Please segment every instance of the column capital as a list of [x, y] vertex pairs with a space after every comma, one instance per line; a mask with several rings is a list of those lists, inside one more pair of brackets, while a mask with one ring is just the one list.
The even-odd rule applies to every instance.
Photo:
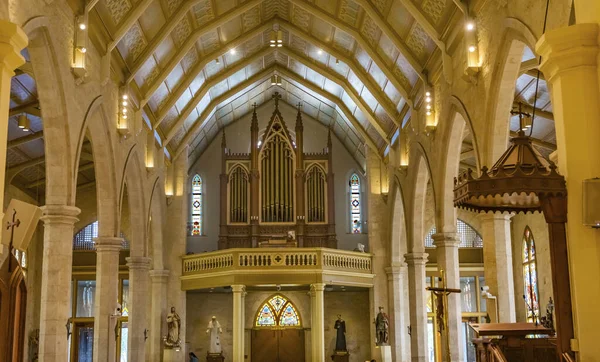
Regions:
[[428, 259], [428, 254], [424, 252], [417, 252], [415, 253], [409, 253], [405, 254], [405, 258], [406, 262], [409, 266], [418, 265], [425, 265]]
[[122, 246], [123, 238], [113, 237], [97, 237], [93, 239], [95, 243], [96, 252], [108, 252], [112, 251], [117, 252], [121, 250]]
[[62, 224], [73, 225], [80, 220], [76, 217], [80, 214], [81, 210], [77, 207], [64, 205], [46, 205], [41, 207], [42, 213], [41, 219], [45, 225], [56, 224]]
[[9, 21], [1, 20], [0, 23], [0, 59], [7, 70], [13, 71], [17, 68], [25, 63], [25, 59], [21, 54], [21, 50], [25, 48], [28, 44], [28, 39], [24, 31], [17, 25]]
[[460, 238], [458, 234], [454, 232], [442, 232], [440, 233], [436, 233], [432, 235], [433, 243], [437, 247], [454, 248], [458, 248], [461, 242]]
[[314, 283], [310, 285], [310, 288], [311, 292], [323, 292], [325, 289], [326, 284], [324, 283]]
[[385, 271], [388, 276], [393, 275], [398, 275], [402, 273], [406, 272], [407, 267], [406, 263], [397, 263], [395, 264], [385, 268]]
[[152, 283], [162, 283], [166, 284], [168, 282], [168, 278], [170, 273], [169, 270], [158, 270], [154, 269], [149, 271], [149, 275], [151, 279]]
[[476, 216], [483, 222], [492, 221], [508, 221], [515, 215], [511, 213], [501, 213], [503, 214], [497, 213], [481, 213]]
[[540, 68], [548, 80], [552, 81], [553, 77], [560, 73], [577, 67], [586, 66], [598, 66], [597, 56], [600, 49], [598, 39], [599, 25], [595, 23], [584, 23], [560, 28], [548, 31], [541, 37], [536, 46], [536, 50], [542, 57], [542, 62]]
[[133, 256], [135, 257], [127, 257], [126, 259], [128, 268], [131, 270], [133, 269], [138, 270], [149, 270], [150, 268], [151, 262], [151, 258], [138, 256]]
[[233, 285], [231, 285], [232, 291], [235, 293], [244, 293], [245, 291], [245, 285], [237, 284]]

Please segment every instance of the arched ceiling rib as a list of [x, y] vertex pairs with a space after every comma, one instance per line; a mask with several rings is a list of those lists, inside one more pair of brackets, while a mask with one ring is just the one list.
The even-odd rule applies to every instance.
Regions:
[[[397, 128], [410, 111], [419, 91], [418, 80], [427, 82], [424, 68], [437, 45], [443, 44], [440, 35], [454, 15], [454, 4], [445, 0], [425, 0], [418, 5], [408, 0], [345, 0], [341, 1], [319, 0], [167, 0], [102, 0], [94, 9], [112, 40], [103, 45], [109, 52], [115, 45], [119, 52], [112, 52], [112, 56], [120, 56], [125, 64], [125, 84], [129, 85], [134, 99], [172, 153], [178, 153], [206, 127], [215, 109], [222, 109], [223, 99], [237, 99], [245, 84], [256, 83], [257, 75], [278, 69], [278, 73], [304, 87], [303, 92], [319, 99], [325, 98], [337, 103], [338, 112], [350, 120], [351, 129], [381, 156]], [[284, 48], [274, 52], [267, 47], [271, 29], [281, 29], [284, 34]]]

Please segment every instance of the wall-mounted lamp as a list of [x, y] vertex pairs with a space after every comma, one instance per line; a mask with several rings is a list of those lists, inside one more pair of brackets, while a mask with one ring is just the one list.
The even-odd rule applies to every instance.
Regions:
[[477, 45], [476, 26], [474, 20], [471, 18], [467, 17], [465, 21], [465, 42], [467, 62], [467, 73], [471, 73], [470, 75], [478, 72], [480, 67], [479, 50]]
[[29, 119], [26, 114], [21, 114], [18, 119], [18, 128], [22, 130], [24, 132], [28, 132], [31, 128], [31, 123]]
[[431, 88], [429, 87], [425, 88], [424, 98], [425, 116], [426, 120], [425, 124], [427, 132], [431, 132], [431, 131], [435, 130], [437, 124], [436, 123], [434, 107], [434, 94]]
[[591, 179], [587, 179], [583, 181], [583, 188], [582, 192], [583, 200], [583, 224], [596, 229], [600, 229], [600, 178], [595, 178]]
[[74, 34], [72, 62], [72, 71], [80, 83], [87, 74], [86, 70], [87, 36], [87, 15], [80, 15], [75, 20], [76, 24]]
[[270, 47], [282, 47], [283, 45], [283, 34], [281, 30], [273, 30], [271, 33], [270, 39], [269, 43]]

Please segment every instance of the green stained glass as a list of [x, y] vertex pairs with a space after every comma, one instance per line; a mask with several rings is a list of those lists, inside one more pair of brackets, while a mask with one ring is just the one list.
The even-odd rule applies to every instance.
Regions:
[[267, 302], [265, 302], [257, 313], [256, 322], [256, 327], [295, 326], [301, 326], [300, 317], [293, 303], [286, 299], [283, 295], [278, 294], [268, 299]]

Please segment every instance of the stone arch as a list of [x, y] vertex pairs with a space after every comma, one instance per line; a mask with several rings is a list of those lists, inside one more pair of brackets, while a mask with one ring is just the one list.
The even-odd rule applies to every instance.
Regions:
[[[424, 221], [426, 202], [427, 187], [432, 175], [429, 160], [423, 146], [419, 143], [414, 143], [410, 153], [410, 160], [409, 164], [414, 170], [412, 182], [412, 196], [409, 203], [410, 219], [408, 230], [408, 249], [409, 253], [419, 253], [424, 252], [425, 223]], [[432, 181], [433, 198], [436, 200], [435, 193], [435, 186]]]
[[144, 195], [145, 191], [144, 184], [141, 172], [141, 160], [134, 144], [130, 150], [124, 164], [121, 185], [119, 213], [121, 215], [124, 198], [124, 192], [125, 184], [127, 184], [127, 193], [129, 209], [129, 218], [131, 226], [130, 245], [130, 253], [131, 257], [147, 257], [148, 253], [146, 221], [146, 215], [145, 210], [147, 210]]
[[157, 177], [153, 184], [148, 207], [148, 215], [146, 219], [147, 225], [147, 229], [146, 234], [150, 242], [148, 244], [148, 254], [152, 259], [153, 265], [153, 269], [158, 270], [162, 270], [164, 267], [164, 257], [165, 253], [163, 239], [163, 232], [162, 225], [165, 218], [163, 205], [167, 204], [166, 203], [165, 193], [160, 191], [165, 189], [161, 178]]
[[405, 213], [404, 195], [399, 181], [395, 178], [393, 185], [390, 199], [393, 200], [391, 204], [392, 226], [390, 234], [390, 261], [391, 265], [400, 264], [404, 264], [404, 256], [408, 251], [407, 228]]
[[46, 173], [46, 204], [67, 205], [74, 205], [76, 187], [74, 182], [72, 148], [70, 133], [70, 119], [65, 97], [66, 80], [73, 78], [68, 74], [62, 72], [55, 47], [52, 41], [49, 18], [40, 16], [27, 20], [22, 27], [29, 39], [28, 49], [36, 81], [43, 120]]
[[510, 113], [514, 99], [516, 83], [519, 76], [522, 56], [526, 46], [535, 49], [536, 38], [526, 25], [514, 18], [508, 18], [505, 22], [506, 28], [497, 57], [499, 61], [493, 73], [492, 80], [492, 86], [488, 103], [488, 118], [492, 121], [487, 123], [485, 142], [487, 146], [483, 160], [484, 164], [491, 166], [502, 154], [507, 149], [510, 127]]
[[96, 185], [97, 212], [99, 224], [98, 236], [118, 237], [118, 221], [116, 185], [115, 160], [113, 144], [107, 115], [102, 104], [102, 96], [97, 96], [90, 104], [86, 112], [79, 134], [79, 139], [77, 145], [73, 173], [75, 185], [77, 182], [77, 176], [82, 147], [86, 135], [92, 144]]

